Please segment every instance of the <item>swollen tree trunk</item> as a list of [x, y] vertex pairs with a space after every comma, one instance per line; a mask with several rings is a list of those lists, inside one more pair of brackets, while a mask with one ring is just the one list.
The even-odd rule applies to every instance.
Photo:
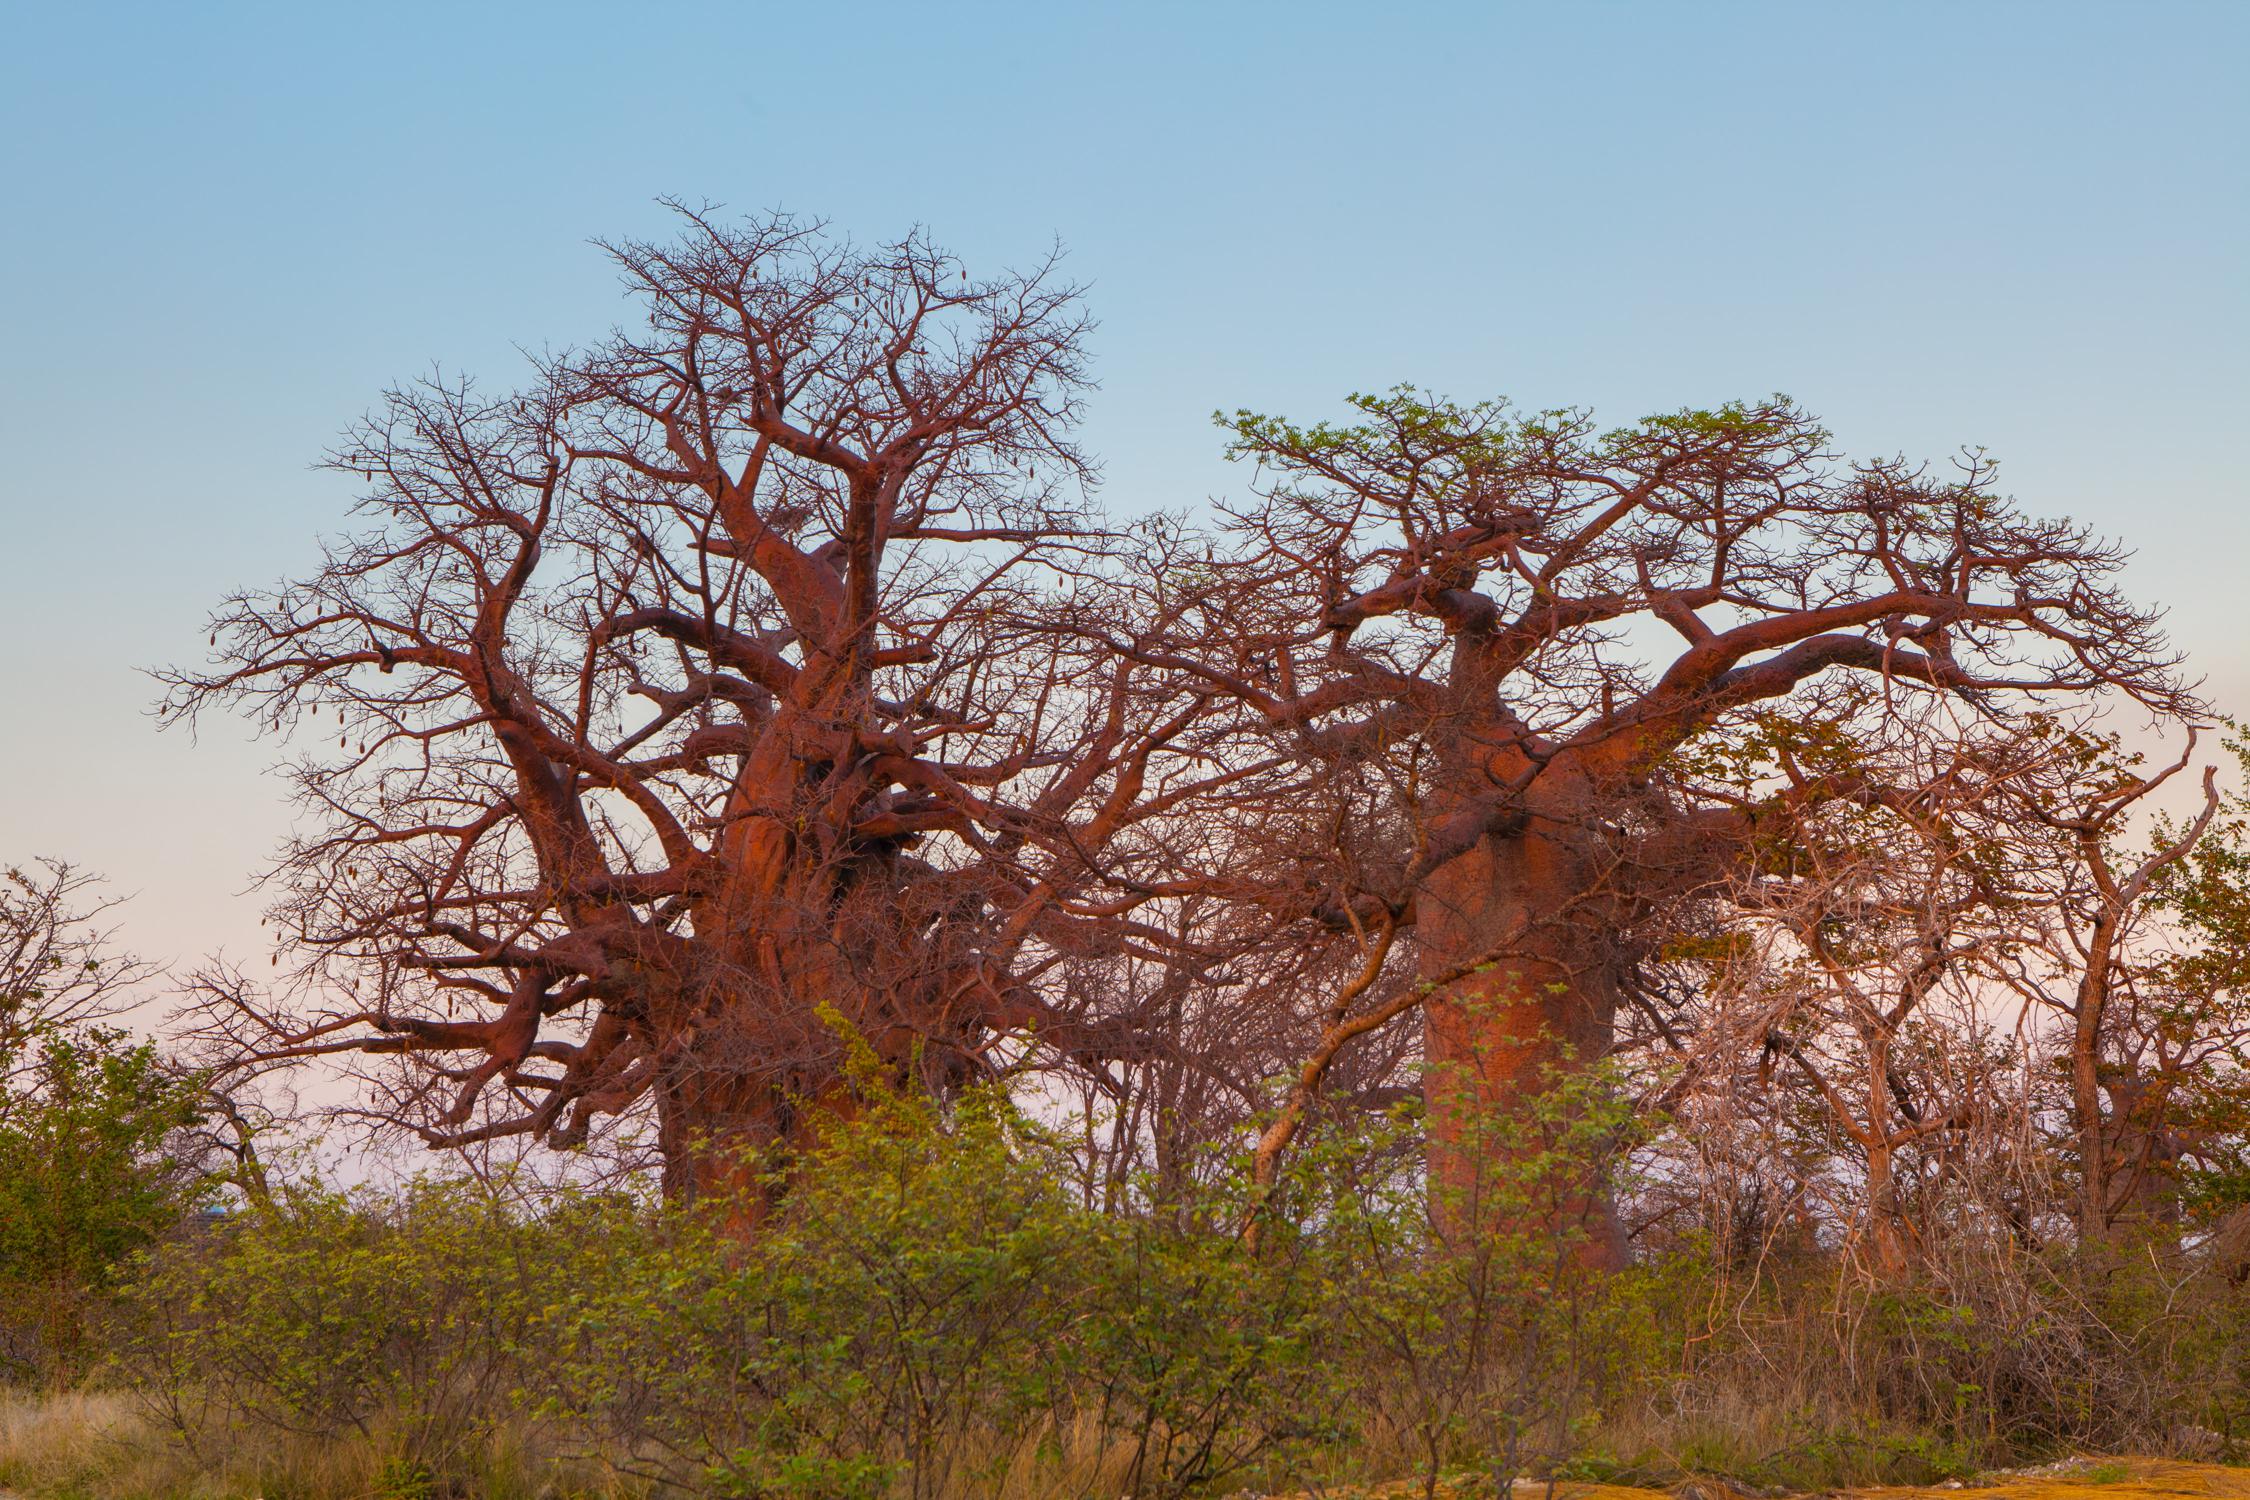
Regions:
[[[659, 1139], [667, 1198], [683, 1202], [725, 1200], [729, 1223], [754, 1224], [789, 1171], [775, 1156], [811, 1148], [829, 1123], [854, 1113], [849, 1053], [861, 1045], [902, 1079], [923, 1042], [942, 1048], [946, 1038], [938, 1003], [948, 971], [942, 946], [915, 921], [911, 878], [891, 849], [863, 847], [803, 812], [823, 802], [857, 813], [872, 805], [879, 790], [866, 776], [842, 774], [779, 735], [764, 755], [745, 758], [716, 850], [725, 873], [697, 914], [698, 973], [671, 976], [676, 1003], [660, 1025]], [[868, 691], [863, 670], [838, 676], [826, 716], [846, 723], [863, 710]]]
[[[1433, 985], [1425, 1005], [1433, 1206], [1448, 1233], [1485, 1227], [1495, 1187], [1537, 1143], [1524, 1139], [1531, 1105], [1561, 1074], [1602, 1058], [1610, 1045], [1617, 1002], [1616, 954], [1608, 950], [1614, 903], [1602, 891], [1603, 852], [1556, 808], [1527, 818], [1520, 830], [1489, 834], [1429, 875], [1416, 893], [1418, 945], [1424, 982]], [[1591, 1161], [1581, 1183], [1560, 1188], [1556, 1231], [1584, 1234], [1579, 1256], [1593, 1266], [1620, 1266], [1626, 1255], [1622, 1228]]]
[[666, 1201], [681, 1205], [724, 1204], [728, 1222], [754, 1223], [765, 1205], [764, 1176], [768, 1155], [790, 1128], [790, 1110], [779, 1089], [768, 1086], [735, 1087], [690, 1063], [674, 1069], [657, 1090], [658, 1145], [662, 1160], [662, 1187]]

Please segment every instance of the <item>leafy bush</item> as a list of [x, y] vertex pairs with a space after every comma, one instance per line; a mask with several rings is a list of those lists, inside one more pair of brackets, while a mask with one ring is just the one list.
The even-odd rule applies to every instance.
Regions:
[[1956, 1478], [1987, 1462], [2079, 1450], [2238, 1451], [2250, 1438], [2250, 1294], [2216, 1258], [2160, 1245], [2036, 1250], [1968, 1223], [1929, 1247], [1911, 1278], [1870, 1282], [1839, 1258], [1806, 1253], [1742, 1275], [1685, 1240], [1656, 1262], [1596, 1275], [1583, 1210], [1633, 1142], [1624, 1108], [1597, 1070], [1555, 1079], [1529, 1109], [1464, 1126], [1452, 1143], [1476, 1168], [1427, 1195], [1422, 1123], [1413, 1116], [1317, 1121], [1275, 1188], [1254, 1190], [1242, 1161], [1212, 1159], [1167, 1194], [1099, 1212], [1066, 1189], [1078, 1143], [1027, 1117], [994, 1089], [944, 1102], [865, 1087], [854, 1109], [798, 1155], [754, 1164], [774, 1193], [745, 1237], [740, 1203], [670, 1210], [616, 1195], [431, 1181], [391, 1193], [306, 1186], [163, 1240], [126, 1296], [116, 1344], [121, 1373], [189, 1448], [270, 1493], [329, 1494], [294, 1480], [308, 1442], [351, 1450], [351, 1492], [423, 1497], [562, 1492], [570, 1459], [603, 1492], [733, 1496], [1180, 1495], [1231, 1486], [1314, 1487], [1420, 1472], [1426, 1493], [1457, 1473], [1488, 1489], [1523, 1473], [1668, 1482], [1694, 1471], [1793, 1490]]
[[1307, 1281], [1296, 1263], [1258, 1256], [1231, 1233], [1092, 1213], [1063, 1194], [1059, 1144], [994, 1091], [972, 1091], [943, 1114], [924, 1098], [870, 1093], [858, 1118], [779, 1170], [790, 1186], [781, 1208], [747, 1245], [678, 1219], [640, 1245], [640, 1257], [584, 1288], [561, 1320], [572, 1357], [551, 1408], [595, 1423], [665, 1480], [712, 1494], [846, 1496], [994, 1488], [1024, 1463], [1054, 1468], [1078, 1439], [1097, 1456], [1088, 1470], [1134, 1494], [1174, 1494], [1234, 1471], [1290, 1433], [1290, 1413], [1316, 1407]]
[[1037, 1142], [996, 1098], [974, 1095], [942, 1131], [928, 1102], [875, 1097], [862, 1117], [786, 1168], [794, 1190], [746, 1245], [711, 1220], [671, 1215], [613, 1266], [571, 1289], [549, 1323], [566, 1354], [547, 1406], [595, 1423], [657, 1476], [713, 1494], [877, 1494], [903, 1475], [923, 1494], [962, 1461], [978, 1434], [1009, 1427], [1053, 1399], [1055, 1374], [1045, 1363], [1073, 1319], [1071, 1220], [1037, 1161]]
[[[1494, 1200], [1511, 1208], [1506, 1227], [1441, 1246], [1417, 1188], [1416, 1123], [1404, 1118], [1327, 1132], [1270, 1198], [1253, 1195], [1240, 1162], [1194, 1175], [1207, 1184], [1160, 1212], [1098, 1213], [1066, 1194], [1068, 1145], [993, 1090], [973, 1090], [949, 1104], [868, 1088], [856, 1113], [798, 1156], [764, 1165], [779, 1200], [746, 1239], [728, 1229], [733, 1206], [669, 1211], [567, 1190], [525, 1199], [466, 1182], [420, 1182], [395, 1195], [299, 1186], [214, 1228], [175, 1237], [150, 1263], [120, 1328], [120, 1368], [187, 1445], [236, 1455], [282, 1435], [374, 1443], [398, 1487], [432, 1495], [475, 1493], [493, 1432], [534, 1424], [550, 1452], [596, 1452], [615, 1473], [666, 1489], [721, 1496], [863, 1497], [1004, 1492], [1182, 1495], [1227, 1481], [1393, 1465], [1403, 1431], [1427, 1464], [1458, 1460], [1501, 1433], [1520, 1450], [1535, 1426], [1549, 1448], [1596, 1386], [1618, 1375], [1623, 1282], [1572, 1276], [1572, 1239], [1530, 1228], [1537, 1190], [1520, 1184]], [[1560, 1179], [1561, 1141], [1496, 1158], [1497, 1177]], [[1609, 1128], [1587, 1111], [1564, 1134]]]
[[1601, 1249], [1587, 1227], [1630, 1139], [1629, 1116], [1607, 1072], [1554, 1072], [1521, 1111], [1480, 1116], [1459, 1110], [1448, 1151], [1469, 1170], [1430, 1189], [1420, 1171], [1401, 1168], [1419, 1159], [1420, 1122], [1406, 1113], [1381, 1126], [1335, 1135], [1310, 1155], [1303, 1170], [1321, 1175], [1313, 1214], [1346, 1366], [1356, 1373], [1355, 1395], [1432, 1486], [1448, 1467], [1472, 1467], [1500, 1493], [1528, 1468], [1551, 1468], [1580, 1449], [1586, 1427], [1653, 1362], [1656, 1273], [1595, 1274]]
[[547, 1351], [539, 1342], [548, 1312], [614, 1260], [609, 1241], [639, 1232], [631, 1204], [598, 1195], [562, 1195], [537, 1218], [518, 1211], [505, 1192], [471, 1182], [417, 1181], [396, 1195], [301, 1184], [226, 1221], [175, 1237], [154, 1259], [127, 1299], [117, 1338], [120, 1368], [193, 1450], [249, 1449], [283, 1436], [370, 1439], [392, 1456], [393, 1474], [459, 1477], [472, 1472], [488, 1434], [516, 1417], [526, 1381], [546, 1365]]
[[0, 1057], [0, 1078], [15, 1084], [0, 1090], [0, 1375], [58, 1377], [69, 1372], [84, 1354], [89, 1312], [111, 1293], [122, 1266], [166, 1230], [195, 1198], [202, 1180], [168, 1145], [193, 1116], [194, 1089], [164, 1069], [151, 1045], [128, 1045], [123, 1032], [97, 1027], [46, 1030], [23, 1037], [21, 1058]]

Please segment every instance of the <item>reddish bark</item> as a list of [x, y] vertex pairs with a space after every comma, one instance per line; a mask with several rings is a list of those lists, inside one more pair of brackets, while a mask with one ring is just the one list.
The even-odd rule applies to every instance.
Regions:
[[[1784, 402], [1680, 414], [1603, 436], [1578, 412], [1515, 420], [1498, 407], [1460, 408], [1405, 392], [1358, 400], [1360, 426], [1303, 428], [1246, 414], [1236, 421], [1237, 452], [1260, 463], [1259, 500], [1232, 513], [1232, 543], [1198, 632], [1160, 653], [1112, 642], [1145, 662], [1189, 665], [1236, 709], [1240, 734], [1323, 777], [1386, 766], [1387, 810], [1411, 850], [1385, 878], [1339, 880], [1330, 907], [1380, 913], [1410, 929], [1425, 982], [1428, 1057], [1465, 1068], [1469, 1089], [1433, 1097], [1433, 1166], [1440, 1185], [1474, 1170], [1446, 1150], [1461, 1108], [1507, 1109], [1568, 1052], [1584, 1062], [1602, 1055], [1646, 949], [1641, 934], [1650, 911], [1722, 873], [1730, 853], [1787, 794], [1731, 794], [1696, 774], [1690, 756], [1705, 736], [1760, 712], [1847, 734], [1910, 722], [1940, 701], [1957, 713], [2002, 720], [2060, 697], [2117, 689], [2162, 710], [2186, 704], [2153, 620], [2108, 586], [2119, 555], [2078, 528], [2024, 517], [1994, 493], [1990, 468], [1972, 456], [1951, 479], [1897, 464], [1835, 465], [1819, 427]], [[1599, 1226], [1594, 1240], [1616, 1254], [1614, 1230]]]
[[[2168, 1073], [2165, 1025], [2136, 1026], [2138, 1011], [2216, 1011], [2209, 997], [2143, 997], [2144, 986], [2160, 993], [2175, 956], [2135, 931], [2153, 925], [2148, 899], [2166, 873], [2190, 858], [2212, 827], [2222, 805], [2214, 766], [2204, 769], [2201, 806], [2193, 818], [2144, 851], [2122, 848], [2120, 835], [2134, 814], [2146, 811], [2156, 793], [2193, 762], [2197, 738], [2190, 733], [2179, 757], [2147, 777], [2135, 773], [2111, 741], [2075, 736], [2067, 772], [2022, 797], [2025, 820], [2055, 836], [2047, 858], [2052, 883], [2046, 939], [2052, 966], [2020, 969], [2013, 978], [2021, 994], [2059, 1018], [2068, 1077], [2068, 1103], [2079, 1171], [2075, 1216], [2081, 1243], [2105, 1241], [2122, 1221], [2161, 1219], [2171, 1150], [2163, 1120]], [[2153, 1078], [2142, 1074], [2143, 1048], [2152, 1053]], [[2217, 1018], [2205, 1015], [2196, 1030]]]
[[643, 320], [590, 352], [551, 358], [527, 391], [488, 399], [464, 382], [397, 390], [334, 458], [365, 483], [364, 525], [305, 580], [231, 599], [215, 620], [216, 666], [172, 674], [171, 717], [229, 702], [298, 742], [338, 734], [296, 770], [309, 830], [281, 856], [279, 921], [311, 960], [278, 1000], [228, 978], [210, 986], [212, 1021], [258, 1066], [339, 1053], [394, 1058], [373, 1108], [445, 1147], [519, 1134], [570, 1147], [607, 1118], [649, 1112], [675, 1194], [741, 1187], [754, 1151], [801, 1136], [842, 1097], [843, 1029], [858, 1033], [890, 1067], [947, 1087], [1025, 1046], [1092, 1058], [1112, 1042], [1055, 978], [1072, 960], [1131, 948], [1162, 850], [1150, 823], [1193, 792], [1200, 773], [1164, 758], [1208, 688], [1089, 643], [1080, 620], [1133, 634], [1163, 623], [1125, 539], [1081, 503], [1086, 464], [1069, 439], [1083, 384], [1083, 313], [1050, 269], [980, 281], [919, 237], [866, 251], [785, 217], [729, 225], [689, 212], [677, 242], [614, 248]]

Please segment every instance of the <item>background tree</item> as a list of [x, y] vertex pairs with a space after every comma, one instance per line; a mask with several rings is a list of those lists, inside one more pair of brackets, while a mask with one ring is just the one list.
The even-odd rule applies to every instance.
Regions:
[[0, 1104], [0, 1371], [49, 1375], [66, 1373], [85, 1345], [87, 1313], [109, 1292], [132, 1257], [168, 1230], [202, 1193], [206, 1182], [185, 1132], [198, 1118], [196, 1082], [167, 1066], [152, 1042], [133, 1043], [116, 1028], [91, 1027], [55, 1034]]
[[[1765, 1114], [1767, 1096], [1792, 1093], [1849, 1162], [1840, 1176], [1851, 1241], [1874, 1274], [1892, 1280], [1905, 1273], [1918, 1237], [1916, 1191], [1943, 1176], [1972, 1128], [1999, 1111], [2023, 1060], [1993, 1042], [1992, 1024], [2044, 921], [2048, 841], [2017, 821], [2023, 788], [2075, 762], [2051, 737], [1934, 739], [1913, 734], [1897, 745], [1837, 740], [1782, 718], [1763, 722], [1728, 746], [1744, 804], [1784, 802], [1787, 816], [1764, 816], [1718, 919], [1730, 941], [1682, 949], [1699, 967], [1695, 1013], [1679, 1019], [1684, 1067], [1672, 1094], [1753, 1090], [1762, 1098], [1743, 1113]], [[1760, 798], [1768, 768], [1788, 791]], [[1705, 754], [1698, 769], [1709, 775], [1720, 757]]]
[[2221, 791], [2216, 765], [2203, 768], [2200, 805], [2183, 820], [2157, 815], [2161, 795], [2195, 762], [2196, 740], [2192, 733], [2177, 758], [2150, 771], [2111, 734], [2079, 732], [2056, 737], [2064, 774], [2021, 789], [2021, 821], [2045, 834], [2043, 919], [2027, 931], [2027, 959], [2010, 973], [2014, 988], [2049, 1026], [2063, 1140], [2077, 1183], [2071, 1215], [2082, 1243], [2101, 1243], [2125, 1225], [2179, 1227], [2182, 1174], [2207, 1141], [2224, 1140], [2240, 1117], [2240, 1050], [2247, 1034], [2240, 992], [2242, 884], [2242, 796]]
[[97, 879], [61, 861], [46, 861], [29, 869], [10, 868], [0, 886], [0, 1375], [62, 1375], [82, 1349], [87, 1313], [132, 1254], [153, 1242], [192, 1199], [201, 1181], [183, 1131], [195, 1119], [196, 1083], [168, 1066], [151, 1043], [133, 1043], [121, 1029], [101, 1024], [131, 1002], [156, 969], [118, 950], [103, 922], [119, 901], [101, 895]]
[[2145, 897], [2168, 940], [2132, 1010], [2118, 1020], [2127, 1040], [2118, 1059], [2143, 1076], [2136, 1088], [2127, 1160], [2141, 1161], [2140, 1136], [2153, 1137], [2146, 1155], [2157, 1160], [2157, 1203], [2186, 1223], [2225, 1224], [2237, 1264], [2250, 1264], [2250, 1035], [2250, 797], [2244, 790], [2250, 750], [2236, 726], [2225, 744], [2234, 763], [2233, 786], [2190, 820], [2158, 820], [2146, 836], [2143, 857], [2193, 839], [2186, 856], [2162, 864]]
[[1118, 1039], [1072, 1011], [1071, 959], [1161, 939], [1135, 919], [1162, 843], [1146, 830], [1209, 772], [1163, 754], [1211, 689], [1199, 677], [1108, 651], [1079, 624], [1148, 631], [1119, 536], [1084, 505], [1088, 463], [1070, 439], [1084, 383], [1085, 316], [1050, 264], [978, 281], [919, 235], [867, 249], [785, 216], [731, 223], [683, 210], [678, 240], [612, 246], [640, 320], [591, 350], [548, 358], [526, 391], [496, 396], [438, 379], [391, 392], [331, 460], [366, 483], [362, 526], [305, 579], [230, 599], [215, 619], [216, 667], [171, 674], [170, 718], [225, 702], [313, 750], [294, 769], [306, 828], [274, 868], [280, 925], [304, 958], [296, 984], [265, 996], [235, 975], [209, 977], [207, 1022], [264, 1064], [340, 1053], [389, 1057], [372, 1108], [442, 1146], [523, 1134], [562, 1147], [585, 1141], [597, 1121], [652, 1108], [669, 1188], [683, 1194], [735, 1176], [740, 1148], [792, 1137], [838, 1093], [842, 1025], [940, 1088], [1024, 1054], [1087, 1055]]
[[100, 894], [98, 878], [64, 861], [44, 860], [27, 867], [8, 867], [0, 877], [0, 1087], [12, 1086], [37, 1066], [40, 1044], [60, 1031], [99, 1022], [115, 1015], [156, 972], [156, 967], [120, 952], [104, 922], [121, 899]]

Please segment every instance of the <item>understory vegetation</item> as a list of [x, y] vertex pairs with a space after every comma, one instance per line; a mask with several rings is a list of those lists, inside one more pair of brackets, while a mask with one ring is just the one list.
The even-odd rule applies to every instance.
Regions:
[[1648, 1133], [1617, 1108], [1612, 1081], [1591, 1070], [1548, 1089], [1536, 1116], [1489, 1121], [1479, 1156], [1492, 1163], [1434, 1236], [1413, 1112], [1322, 1129], [1270, 1190], [1252, 1186], [1241, 1158], [1202, 1161], [1175, 1194], [1096, 1201], [1079, 1142], [980, 1088], [945, 1107], [865, 1081], [860, 1112], [801, 1158], [762, 1164], [793, 1187], [748, 1238], [714, 1212], [669, 1208], [632, 1194], [458, 1178], [355, 1191], [304, 1179], [176, 1226], [136, 1260], [45, 1371], [48, 1397], [0, 1415], [0, 1484], [71, 1496], [737, 1496], [1169, 1495], [1338, 1488], [1402, 1476], [1494, 1494], [1521, 1476], [1668, 1482], [1693, 1474], [1792, 1490], [1880, 1480], [1927, 1483], [2072, 1450], [2234, 1455], [2250, 1437], [2250, 1295], [2214, 1256], [2146, 1243], [2042, 1254], [1963, 1225], [1900, 1281], [1872, 1282], [1833, 1253], [1777, 1251], [1746, 1265], [1693, 1238], [1618, 1273], [1591, 1275], [1569, 1209], [1593, 1156], [1623, 1190]]

